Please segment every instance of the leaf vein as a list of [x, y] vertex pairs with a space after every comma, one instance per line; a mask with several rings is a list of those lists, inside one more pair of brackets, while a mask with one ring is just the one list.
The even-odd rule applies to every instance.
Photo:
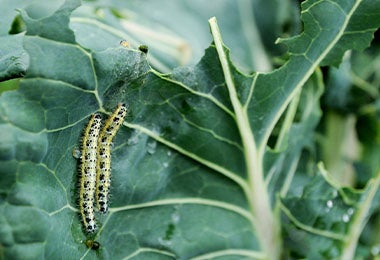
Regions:
[[181, 198], [177, 199], [165, 199], [147, 202], [138, 204], [130, 205], [119, 207], [110, 208], [109, 212], [117, 212], [127, 210], [143, 208], [147, 207], [151, 207], [164, 206], [180, 204], [195, 204], [215, 207], [224, 209], [230, 211], [234, 212], [239, 215], [245, 218], [251, 222], [253, 221], [251, 213], [245, 209], [235, 205], [228, 203], [209, 199], [197, 198]]
[[206, 160], [202, 158], [196, 154], [192, 153], [185, 149], [161, 137], [156, 133], [142, 126], [135, 124], [124, 122], [124, 125], [130, 128], [138, 130], [143, 133], [146, 134], [161, 143], [179, 152], [180, 153], [189, 157], [203, 165], [216, 171], [238, 184], [243, 190], [247, 195], [248, 187], [246, 181], [237, 175], [236, 173], [232, 172], [221, 166], [212, 162]]
[[340, 240], [343, 241], [345, 240], [345, 236], [339, 234], [324, 230], [318, 229], [315, 228], [307, 225], [299, 221], [284, 204], [279, 201], [278, 204], [280, 208], [295, 226], [301, 229], [310, 233], [329, 238], [336, 240]]

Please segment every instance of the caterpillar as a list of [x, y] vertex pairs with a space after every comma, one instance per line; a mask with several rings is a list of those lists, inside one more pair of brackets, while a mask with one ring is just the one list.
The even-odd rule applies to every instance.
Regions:
[[101, 213], [106, 213], [108, 210], [108, 203], [109, 191], [111, 183], [110, 176], [111, 178], [111, 147], [113, 139], [123, 122], [127, 112], [127, 107], [123, 104], [119, 104], [115, 111], [113, 113], [106, 121], [99, 135], [98, 140], [97, 162], [96, 189], [95, 195], [97, 207]]
[[97, 228], [94, 211], [94, 201], [96, 174], [96, 157], [98, 144], [97, 143], [99, 135], [101, 123], [101, 116], [98, 114], [93, 114], [90, 119], [89, 122], [84, 131], [81, 145], [80, 168], [80, 178], [79, 199], [79, 203], [80, 213], [83, 225], [85, 230], [89, 233], [94, 232]]

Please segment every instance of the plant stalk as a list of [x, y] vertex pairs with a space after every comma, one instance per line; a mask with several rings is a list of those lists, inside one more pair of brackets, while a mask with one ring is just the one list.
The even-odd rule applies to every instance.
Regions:
[[280, 259], [282, 245], [280, 234], [280, 224], [271, 208], [269, 196], [264, 180], [263, 165], [263, 153], [257, 150], [253, 134], [250, 125], [248, 116], [239, 99], [236, 90], [227, 57], [215, 17], [209, 20], [211, 31], [221, 64], [229, 93], [236, 117], [236, 121], [242, 140], [244, 151], [245, 161], [248, 175], [249, 189], [246, 195], [249, 202], [254, 221], [253, 225], [255, 229], [257, 237], [260, 242], [262, 249], [266, 254], [268, 259], [275, 260]]

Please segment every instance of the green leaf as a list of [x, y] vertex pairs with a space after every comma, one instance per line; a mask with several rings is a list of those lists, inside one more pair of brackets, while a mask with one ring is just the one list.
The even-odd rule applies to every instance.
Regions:
[[[16, 78], [20, 78], [24, 76], [29, 65], [28, 56], [22, 45], [23, 37], [24, 24], [20, 17], [17, 13], [24, 8], [28, 9], [35, 17], [42, 17], [45, 15], [50, 15], [55, 9], [59, 1], [33, 1], [33, 3], [26, 1], [12, 1], [4, 0], [1, 2], [3, 14], [0, 18], [0, 81]], [[57, 20], [51, 21], [43, 18], [39, 20], [41, 26], [47, 26], [45, 33], [47, 35], [60, 34], [60, 30], [49, 30], [49, 24], [62, 22]], [[33, 31], [33, 26], [29, 23], [29, 32]], [[57, 28], [63, 28], [58, 26]], [[26, 17], [23, 18], [27, 20]]]
[[[280, 41], [286, 43], [289, 48], [289, 52], [295, 55], [303, 55], [312, 62], [319, 58], [323, 65], [333, 65], [337, 66], [340, 62], [345, 51], [349, 49], [363, 50], [364, 48], [368, 47], [374, 33], [379, 26], [380, 22], [380, 1], [324, 1], [320, 2], [314, 1], [305, 1], [302, 5], [302, 19], [304, 23], [304, 33], [291, 39]], [[321, 52], [324, 55], [320, 56]]]
[[29, 64], [27, 52], [22, 48], [22, 43], [24, 36], [22, 33], [17, 35], [9, 36], [0, 36], [1, 47], [0, 52], [0, 81], [8, 80], [9, 79], [21, 77], [25, 75], [27, 68]]
[[[17, 14], [16, 8], [24, 7], [25, 1], [1, 1], [3, 16], [2, 14], [0, 18], [0, 82], [10, 79], [15, 78], [21, 77], [25, 75], [28, 64], [28, 55], [24, 50], [22, 46], [23, 34], [9, 35], [7, 34], [12, 30], [12, 25], [16, 19], [16, 21], [20, 20], [19, 18], [15, 18]], [[17, 31], [14, 33], [18, 33]]]
[[69, 16], [73, 10], [80, 6], [80, 2], [76, 0], [67, 0], [64, 6], [55, 11], [54, 15], [37, 19], [31, 17], [23, 10], [20, 11], [23, 19], [27, 27], [27, 35], [36, 35], [48, 39], [55, 40], [59, 40], [60, 42], [75, 43], [75, 39], [73, 31], [68, 27], [69, 20]]
[[[286, 115], [281, 125], [274, 149], [268, 150], [265, 155], [264, 162], [266, 177], [266, 182], [269, 183], [268, 187], [272, 196], [272, 200], [276, 200], [277, 192], [275, 191], [280, 191], [281, 196], [286, 197], [288, 193], [295, 194], [300, 193], [299, 189], [304, 185], [298, 187], [298, 184], [303, 182], [306, 174], [311, 174], [305, 168], [303, 174], [296, 174], [297, 168], [302, 168], [298, 165], [306, 166], [309, 158], [302, 153], [310, 154], [309, 157], [314, 158], [316, 153], [316, 148], [314, 143], [315, 135], [314, 131], [321, 117], [322, 113], [319, 103], [319, 99], [323, 91], [322, 73], [318, 69], [311, 78], [303, 87], [301, 93], [297, 93], [295, 97], [287, 110]], [[311, 158], [311, 163], [315, 163]]]
[[[80, 3], [76, 0], [68, 0], [53, 13], [45, 16], [35, 16], [30, 8], [20, 12], [28, 29], [23, 37], [23, 45], [30, 58], [30, 65], [17, 90], [4, 92], [0, 96], [0, 126], [5, 134], [0, 137], [0, 212], [0, 247], [5, 258], [92, 259], [97, 258], [114, 259], [135, 257], [140, 259], [211, 259], [215, 258], [242, 259], [279, 259], [281, 255], [293, 257], [337, 257], [354, 258], [356, 246], [367, 219], [376, 214], [379, 177], [374, 177], [362, 191], [340, 187], [321, 166], [319, 172], [302, 169], [316, 162], [304, 154], [305, 150], [313, 151], [315, 129], [321, 114], [319, 100], [323, 87], [322, 76], [318, 68], [321, 62], [334, 65], [337, 59], [330, 55], [337, 49], [337, 58], [354, 45], [360, 49], [368, 45], [373, 31], [379, 26], [375, 8], [365, 23], [360, 23], [369, 1], [306, 1], [303, 5], [304, 33], [287, 42], [290, 53], [289, 60], [284, 66], [270, 73], [246, 75], [236, 68], [223, 41], [215, 18], [209, 19], [213, 41], [197, 65], [175, 69], [172, 73], [162, 74], [151, 68], [144, 52], [119, 46], [115, 36], [109, 49], [97, 49], [97, 44], [81, 46], [74, 37], [82, 35], [88, 27], [80, 22], [89, 19], [78, 12], [73, 20], [76, 35], [69, 24], [71, 14]], [[80, 136], [92, 113], [99, 112], [105, 119], [120, 102], [128, 104], [128, 114], [123, 126], [115, 138], [112, 153], [112, 179], [110, 212], [103, 216], [96, 214], [100, 229], [93, 235], [84, 233], [79, 217], [77, 161], [72, 152], [80, 145]], [[364, 35], [353, 34], [349, 44], [344, 40], [358, 23]], [[101, 243], [98, 250], [88, 249], [84, 243], [87, 238]], [[102, 36], [110, 33], [109, 28], [96, 24]], [[329, 216], [324, 210], [331, 207], [330, 199], [335, 206]]]
[[320, 168], [320, 174], [310, 181], [298, 196], [291, 196], [282, 200], [281, 205], [282, 210], [286, 219], [284, 225], [287, 244], [289, 251], [295, 253], [292, 257], [321, 258], [333, 258], [342, 257], [343, 259], [352, 258], [357, 247], [359, 236], [369, 217], [379, 205], [379, 177], [368, 184], [367, 188], [360, 192], [349, 189], [338, 187], [324, 170]]
[[[271, 70], [270, 58], [267, 52], [279, 54], [283, 52], [284, 46], [275, 45], [275, 41], [284, 26], [299, 23], [297, 15], [299, 9], [289, 1], [252, 1], [248, 0], [236, 1], [220, 0], [216, 3], [210, 3], [206, 4], [202, 1], [193, 1], [189, 3], [182, 1], [162, 1], [146, 0], [143, 5], [137, 1], [113, 1], [106, 4], [96, 1], [85, 4], [72, 15], [70, 27], [75, 31], [78, 43], [91, 49], [98, 50], [104, 50], [110, 47], [115, 47], [121, 39], [125, 39], [135, 48], [141, 44], [149, 45], [150, 53], [148, 58], [152, 67], [162, 72], [167, 72], [179, 65], [195, 65], [203, 55], [211, 40], [208, 27], [203, 22], [213, 16], [218, 17], [218, 22], [223, 34], [223, 38], [232, 51], [232, 59], [247, 71], [257, 70], [262, 71], [267, 71]], [[299, 28], [299, 24], [295, 30], [292, 34], [297, 33]], [[151, 10], [155, 10], [153, 16]]]

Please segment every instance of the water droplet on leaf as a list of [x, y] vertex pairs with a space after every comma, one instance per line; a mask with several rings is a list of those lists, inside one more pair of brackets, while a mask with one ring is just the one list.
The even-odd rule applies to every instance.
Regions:
[[127, 143], [129, 145], [136, 145], [139, 141], [138, 133], [136, 132], [134, 132], [128, 140]]
[[147, 145], [147, 152], [150, 154], [154, 154], [156, 151], [157, 142], [155, 141], [151, 141], [153, 142], [148, 142]]
[[376, 256], [380, 254], [380, 244], [378, 244], [376, 245], [371, 248], [371, 254], [374, 256]]
[[165, 246], [170, 246], [172, 243], [172, 241], [168, 239], [167, 241], [167, 239], [159, 238], [158, 240], [160, 244], [164, 245]]
[[79, 159], [81, 156], [81, 152], [78, 147], [76, 147], [72, 150], [72, 154], [74, 158]]
[[176, 212], [171, 215], [171, 216], [173, 223], [178, 223], [180, 219], [180, 214], [179, 216], [178, 212]]

